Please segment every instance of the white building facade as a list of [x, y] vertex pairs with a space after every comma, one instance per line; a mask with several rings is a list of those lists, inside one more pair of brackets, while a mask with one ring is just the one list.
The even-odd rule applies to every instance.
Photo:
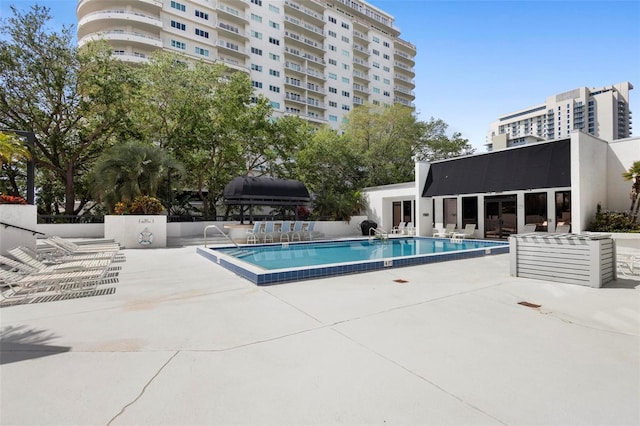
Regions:
[[631, 112], [629, 108], [629, 92], [634, 88], [629, 81], [600, 88], [591, 88], [583, 87], [548, 97], [545, 103], [501, 116], [497, 121], [491, 124], [487, 137], [487, 150], [492, 151], [534, 142], [566, 139], [575, 129], [608, 141], [632, 137]]
[[392, 16], [366, 2], [357, 0], [150, 0], [79, 0], [77, 9], [79, 46], [98, 38], [104, 38], [109, 42], [118, 58], [135, 63], [145, 61], [154, 50], [165, 49], [209, 62], [222, 62], [233, 69], [249, 73], [255, 90], [269, 99], [277, 116], [287, 114], [298, 115], [312, 122], [338, 128], [345, 114], [360, 104], [389, 105], [395, 103], [413, 107], [415, 83], [414, 74], [416, 47], [401, 39]]
[[476, 224], [475, 238], [506, 239], [512, 234], [522, 233], [526, 224], [536, 224], [536, 231], [554, 233], [558, 225], [569, 225], [572, 233], [583, 233], [594, 219], [598, 204], [605, 210], [625, 211], [629, 208], [631, 183], [623, 179], [622, 174], [640, 159], [640, 138], [627, 138], [608, 142], [583, 132], [573, 131], [568, 138], [428, 163], [416, 163], [415, 182], [364, 189], [368, 202], [367, 217], [379, 224], [379, 229], [389, 232], [400, 222], [413, 222], [418, 236], [431, 236], [434, 228], [441, 228], [448, 224], [455, 224], [457, 229], [462, 229], [468, 224]]

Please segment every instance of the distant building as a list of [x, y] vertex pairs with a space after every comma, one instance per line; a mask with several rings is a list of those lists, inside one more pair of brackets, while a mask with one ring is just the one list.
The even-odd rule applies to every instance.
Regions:
[[501, 116], [497, 121], [491, 124], [486, 145], [489, 151], [536, 142], [566, 139], [574, 129], [608, 141], [632, 137], [631, 112], [629, 108], [629, 91], [634, 88], [628, 81], [597, 89], [584, 87], [548, 97], [545, 103]]
[[79, 46], [98, 38], [104, 38], [109, 42], [118, 58], [131, 62], [144, 62], [154, 50], [165, 49], [210, 62], [221, 62], [233, 69], [249, 73], [255, 91], [270, 99], [276, 115], [295, 114], [317, 124], [328, 124], [335, 128], [339, 127], [345, 115], [355, 106], [367, 103], [385, 105], [397, 103], [413, 108], [416, 47], [400, 38], [400, 32], [394, 25], [394, 17], [362, 0], [286, 0], [282, 1], [252, 0], [79, 0], [77, 8]]

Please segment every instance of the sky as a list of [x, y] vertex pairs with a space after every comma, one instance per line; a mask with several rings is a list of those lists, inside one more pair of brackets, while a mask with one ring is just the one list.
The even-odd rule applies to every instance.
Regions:
[[[545, 1], [502, 0], [498, 1], [428, 0], [368, 0], [371, 4], [395, 17], [395, 25], [401, 32], [401, 38], [415, 45], [417, 49], [415, 72], [415, 106], [420, 120], [427, 121], [432, 117], [444, 120], [449, 126], [449, 132], [460, 132], [479, 152], [483, 152], [489, 125], [502, 115], [544, 103], [547, 97], [581, 87], [597, 88], [628, 81], [637, 86], [630, 94], [630, 108], [640, 113], [640, 44], [640, 0], [610, 1], [583, 0]], [[77, 23], [75, 12], [77, 0], [0, 0], [0, 17], [8, 17], [10, 4], [22, 9], [36, 3], [49, 7], [53, 16], [52, 27]]]

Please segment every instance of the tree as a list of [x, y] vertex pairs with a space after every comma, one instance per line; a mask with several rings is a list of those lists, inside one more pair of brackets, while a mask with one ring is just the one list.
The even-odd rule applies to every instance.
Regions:
[[0, 181], [0, 193], [7, 193], [11, 195], [17, 195], [21, 192], [19, 180], [25, 175], [24, 172], [25, 169], [24, 160], [29, 160], [31, 156], [30, 152], [21, 139], [13, 134], [0, 132], [0, 173], [3, 177]]
[[129, 203], [139, 196], [156, 197], [160, 184], [166, 176], [169, 167], [176, 169], [180, 166], [170, 157], [166, 150], [156, 146], [136, 141], [116, 145], [105, 151], [96, 164], [92, 173], [93, 181], [92, 187], [95, 194], [104, 203], [108, 210], [112, 211], [117, 202]]
[[353, 214], [357, 214], [363, 205], [363, 198], [360, 190], [363, 178], [362, 165], [362, 159], [349, 143], [345, 137], [328, 128], [324, 128], [316, 132], [310, 140], [294, 153], [295, 176], [303, 182], [313, 195], [313, 212], [316, 217], [330, 217], [336, 220], [348, 220]]
[[25, 14], [12, 7], [13, 16], [2, 21], [0, 32], [4, 37], [0, 42], [0, 126], [34, 132], [36, 136], [33, 159], [37, 168], [48, 173], [38, 173], [36, 185], [42, 190], [47, 187], [42, 180], [43, 176], [55, 179], [64, 187], [64, 206], [66, 214], [77, 214], [89, 200], [88, 187], [83, 181], [92, 164], [103, 150], [111, 144], [121, 128], [126, 128], [128, 98], [135, 92], [136, 85], [130, 66], [112, 58], [110, 48], [103, 42], [88, 43], [79, 52], [75, 45], [72, 27], [64, 25], [59, 33], [48, 32], [47, 23], [51, 18], [48, 8], [35, 5]]
[[638, 198], [640, 194], [640, 161], [635, 161], [632, 165], [627, 171], [622, 174], [623, 178], [627, 181], [631, 181], [632, 185], [630, 193], [631, 205], [629, 210], [629, 214], [631, 217], [633, 222], [637, 221], [638, 213], [640, 206], [640, 202], [638, 202]]
[[435, 161], [465, 155], [470, 155], [476, 151], [469, 143], [459, 132], [455, 132], [450, 138], [446, 134], [448, 126], [442, 119], [436, 119], [432, 117], [428, 122], [421, 122], [422, 129], [422, 133], [414, 148], [414, 155], [416, 160], [421, 161]]
[[380, 106], [366, 105], [357, 107], [347, 115], [348, 120], [344, 128], [346, 139], [352, 144], [354, 151], [362, 155], [365, 178], [364, 186], [376, 186], [409, 181], [413, 180], [414, 167], [413, 153], [416, 142], [420, 139], [422, 128], [414, 115], [412, 109], [398, 104], [388, 106]]

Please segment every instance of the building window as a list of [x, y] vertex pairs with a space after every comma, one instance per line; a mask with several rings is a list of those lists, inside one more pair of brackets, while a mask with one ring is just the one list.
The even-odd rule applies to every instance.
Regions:
[[251, 30], [251, 36], [258, 39], [262, 39], [263, 36], [262, 33]]
[[270, 104], [272, 108], [276, 109], [280, 109], [280, 104], [279, 102], [271, 101], [270, 100]]
[[186, 48], [186, 43], [174, 40], [171, 40], [171, 46], [178, 49], [185, 50]]
[[337, 94], [337, 89], [333, 87], [329, 87], [329, 92], [332, 93]]
[[201, 55], [207, 57], [209, 56], [209, 52], [207, 49], [203, 49], [198, 47], [195, 47], [195, 52], [196, 54]]
[[275, 61], [280, 61], [280, 56], [276, 54], [270, 53], [269, 54], [269, 58]]
[[262, 0], [251, 0], [251, 3], [254, 4], [259, 5], [257, 6], [262, 6]]
[[275, 13], [279, 13], [279, 8], [271, 4], [269, 4], [269, 9], [270, 11]]
[[256, 54], [262, 56], [262, 50], [260, 49], [254, 48], [256, 47], [251, 47], [251, 53]]
[[328, 35], [334, 38], [337, 38], [337, 33], [333, 31], [329, 30], [328, 33]]
[[372, 38], [373, 42], [378, 43], [380, 43], [380, 39], [376, 36], [373, 36]]
[[337, 75], [334, 73], [328, 73], [328, 78], [330, 79], [337, 80]]
[[350, 83], [350, 79], [347, 77], [342, 77], [342, 82], [345, 83], [349, 84]]
[[380, 64], [376, 62], [373, 62], [372, 65], [374, 68], [380, 68]]
[[255, 64], [251, 64], [251, 70], [258, 71], [258, 72], [262, 72], [263, 67], [260, 65]]
[[261, 88], [263, 87], [262, 82], [254, 81], [253, 80], [251, 81], [252, 87], [257, 88]]
[[379, 56], [380, 56], [380, 51], [376, 49], [373, 49], [372, 51], [374, 55]]
[[350, 41], [349, 37], [345, 36], [341, 36], [341, 40], [344, 42], [349, 43]]
[[350, 97], [350, 92], [346, 91], [342, 91], [342, 96], [346, 97]]
[[270, 68], [269, 73], [270, 75], [278, 77], [280, 76], [280, 71], [271, 69]]
[[251, 16], [251, 20], [262, 23], [262, 17], [258, 15], [252, 13]]
[[390, 80], [386, 78], [384, 78], [383, 81], [383, 83], [388, 85], [390, 84]]
[[336, 107], [337, 109], [337, 102], [333, 101], [329, 101], [329, 106], [332, 107]]
[[209, 38], [209, 32], [196, 28], [195, 30], [195, 34], [204, 38]]
[[171, 27], [174, 28], [178, 29], [183, 31], [186, 30], [186, 25], [177, 21], [173, 20], [171, 20]]
[[350, 57], [350, 52], [348, 50], [342, 49], [342, 55], [346, 57]]
[[387, 60], [390, 60], [390, 56], [387, 54], [383, 54], [383, 58]]
[[390, 47], [390, 46], [389, 42], [385, 41], [383, 43], [384, 48], [385, 47]]
[[341, 24], [342, 28], [349, 29], [350, 27], [351, 26], [347, 23], [346, 22], [342, 22]]
[[342, 110], [346, 111], [350, 111], [350, 106], [345, 104], [343, 104], [341, 108]]
[[568, 191], [555, 192], [555, 205], [556, 225], [567, 225], [571, 223], [571, 193], [572, 192]]
[[271, 28], [278, 29], [280, 28], [280, 24], [272, 21], [269, 21], [269, 25]]
[[337, 65], [337, 61], [334, 59], [329, 59], [328, 62], [331, 65]]
[[338, 50], [337, 49], [336, 46], [330, 44], [328, 45], [329, 49], [329, 50], [334, 51], [334, 52]]
[[374, 73], [373, 78], [375, 81], [379, 81], [380, 80], [380, 76], [379, 75], [375, 75]]
[[329, 16], [328, 18], [329, 22], [334, 23], [334, 24], [338, 22], [337, 21], [336, 18]]
[[337, 116], [333, 115], [329, 115], [329, 121], [335, 122], [339, 121], [338, 120]]
[[277, 39], [272, 37], [269, 37], [269, 43], [276, 45], [279, 45], [280, 43], [281, 42]]
[[390, 97], [390, 92], [388, 91], [383, 91], [383, 95], [387, 97]]
[[207, 20], [209, 19], [209, 17], [208, 13], [203, 12], [198, 10], [195, 10], [195, 16], [202, 19]]
[[380, 89], [376, 87], [373, 88], [373, 93], [379, 94], [380, 93]]
[[350, 70], [350, 65], [345, 63], [342, 63], [342, 68], [345, 70]]
[[478, 197], [462, 197], [462, 225], [465, 226], [468, 224], [478, 224]]
[[185, 5], [178, 2], [172, 0], [170, 3], [171, 7], [180, 11], [184, 12], [186, 11], [186, 7]]
[[543, 192], [544, 193], [525, 193], [525, 224], [537, 224], [537, 231], [547, 231], [547, 194]]
[[278, 93], [280, 92], [280, 87], [272, 85], [270, 85], [269, 88], [270, 91]]

